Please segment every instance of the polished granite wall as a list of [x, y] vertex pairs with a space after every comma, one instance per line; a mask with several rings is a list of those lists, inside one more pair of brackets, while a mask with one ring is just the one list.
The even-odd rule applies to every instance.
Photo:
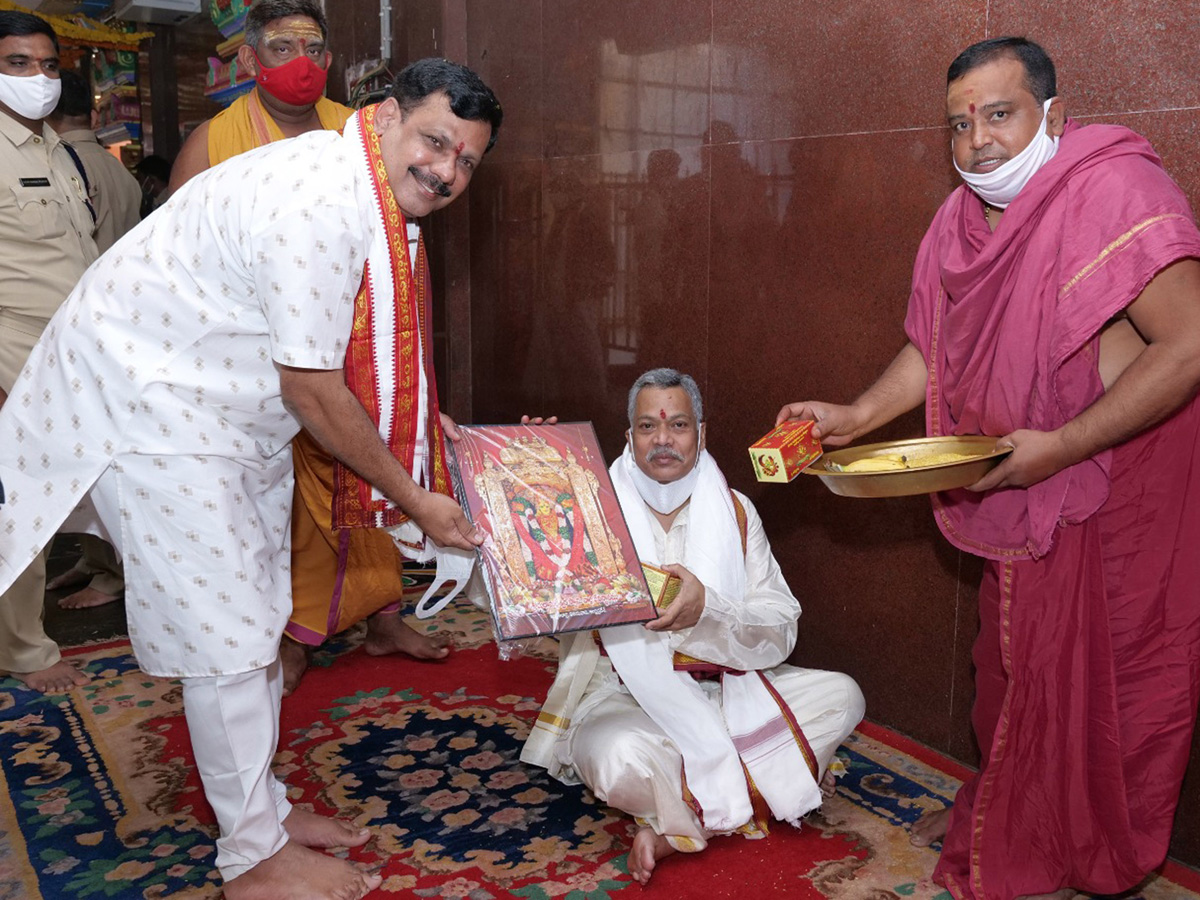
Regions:
[[[939, 538], [925, 498], [868, 501], [837, 498], [806, 478], [787, 486], [755, 484], [745, 447], [769, 428], [782, 403], [808, 398], [850, 400], [877, 375], [905, 341], [901, 326], [915, 248], [940, 201], [955, 186], [943, 111], [945, 67], [961, 48], [984, 37], [1018, 33], [1040, 41], [1055, 58], [1068, 113], [1085, 122], [1123, 122], [1149, 137], [1193, 200], [1200, 199], [1200, 78], [1193, 5], [1166, 0], [946, 0], [937, 4], [844, 0], [669, 0], [605, 3], [566, 0], [426, 0], [394, 3], [397, 61], [436, 53], [464, 61], [482, 74], [504, 103], [506, 120], [499, 142], [477, 174], [467, 199], [431, 222], [443, 304], [440, 380], [452, 414], [469, 422], [508, 422], [527, 412], [594, 421], [607, 453], [620, 451], [627, 385], [648, 366], [671, 365], [694, 374], [705, 393], [710, 446], [732, 483], [757, 503], [781, 565], [805, 608], [796, 662], [850, 672], [864, 688], [870, 716], [969, 763], [978, 757], [970, 735], [971, 664], [980, 563]], [[332, 35], [339, 63], [377, 54], [379, 32], [376, 0], [337, 0]], [[1200, 863], [1200, 803], [1195, 772], [1186, 785], [1173, 851], [1183, 859]], [[921, 434], [916, 413], [880, 431], [879, 439]]]

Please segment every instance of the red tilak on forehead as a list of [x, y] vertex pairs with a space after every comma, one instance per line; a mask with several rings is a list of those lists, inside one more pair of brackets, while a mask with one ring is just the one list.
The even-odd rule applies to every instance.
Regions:
[[461, 155], [464, 148], [465, 144], [464, 142], [459, 142], [455, 148], [456, 155]]
[[969, 104], [969, 112], [973, 114], [976, 112], [976, 107], [974, 103]]
[[660, 418], [664, 420], [667, 418], [667, 414], [666, 414], [665, 410], [660, 409]]

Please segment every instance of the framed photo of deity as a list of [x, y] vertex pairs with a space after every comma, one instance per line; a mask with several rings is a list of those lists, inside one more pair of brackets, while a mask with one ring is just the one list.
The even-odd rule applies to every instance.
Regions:
[[479, 561], [490, 599], [498, 641], [654, 620], [658, 614], [590, 422], [549, 425], [457, 426], [463, 438], [453, 444], [453, 472], [460, 501], [469, 519], [484, 535]]

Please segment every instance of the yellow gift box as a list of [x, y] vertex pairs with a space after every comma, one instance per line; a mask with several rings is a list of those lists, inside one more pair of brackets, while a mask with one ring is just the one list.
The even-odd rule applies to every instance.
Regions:
[[655, 606], [661, 611], [667, 609], [678, 594], [683, 582], [678, 576], [650, 564], [642, 563], [642, 566], [651, 597], [654, 599]]

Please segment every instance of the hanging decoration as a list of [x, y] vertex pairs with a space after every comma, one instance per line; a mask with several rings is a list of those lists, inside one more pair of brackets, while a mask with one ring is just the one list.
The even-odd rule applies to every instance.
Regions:
[[[136, 51], [142, 41], [152, 38], [154, 32], [129, 32], [121, 31], [82, 15], [59, 16], [37, 14], [52, 26], [62, 46], [80, 48], [98, 48], [119, 50]], [[19, 5], [11, 0], [0, 0], [0, 10], [29, 12], [28, 7]]]

